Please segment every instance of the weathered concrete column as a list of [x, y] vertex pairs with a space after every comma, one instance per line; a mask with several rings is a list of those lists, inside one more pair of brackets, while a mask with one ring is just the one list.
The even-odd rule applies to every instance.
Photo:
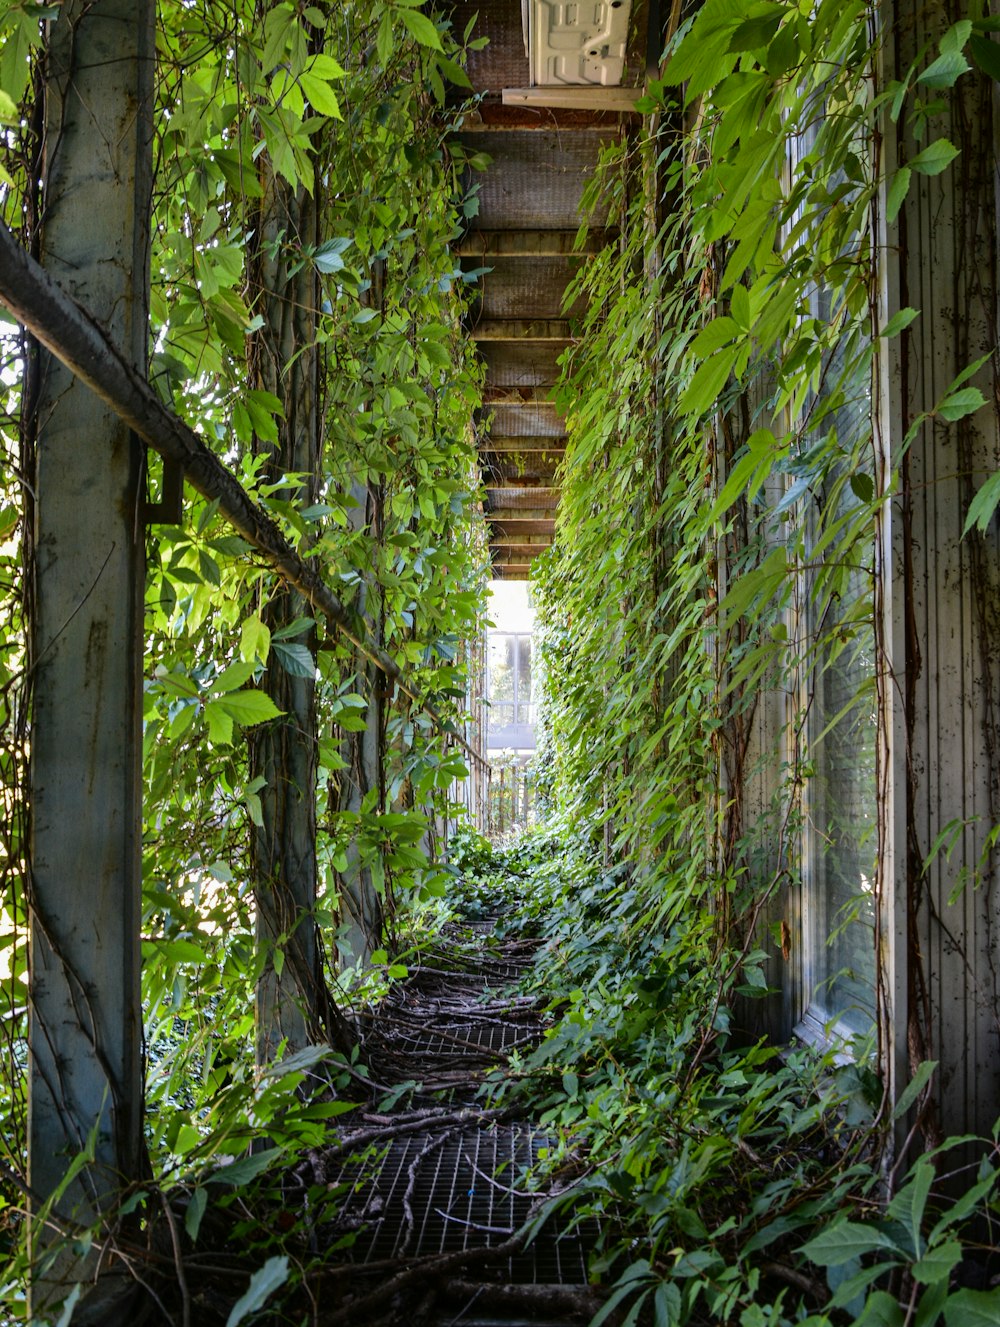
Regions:
[[[34, 570], [31, 660], [33, 669], [30, 996], [29, 1185], [41, 1199], [53, 1194], [74, 1155], [89, 1149], [93, 1157], [57, 1204], [57, 1216], [89, 1224], [111, 1205], [120, 1186], [139, 1175], [143, 1166], [140, 992], [139, 988], [142, 620], [143, 609], [142, 448], [112, 411], [45, 352], [39, 350], [28, 381], [35, 384]], [[49, 30], [40, 254], [47, 269], [108, 328], [118, 347], [140, 368], [146, 364], [154, 26], [151, 0], [67, 0]], [[59, 1276], [73, 1283], [85, 1269], [68, 1256], [33, 1287], [32, 1321], [43, 1321], [46, 1307], [60, 1296]], [[33, 1233], [37, 1251], [48, 1241], [51, 1229], [38, 1225]]]
[[[251, 775], [265, 780], [260, 792], [262, 823], [253, 829], [252, 847], [258, 942], [264, 952], [256, 994], [257, 1056], [260, 1064], [272, 1061], [283, 1041], [291, 1052], [325, 1039], [330, 1016], [314, 918], [317, 875], [316, 852], [317, 737], [314, 677], [303, 667], [293, 675], [272, 652], [264, 685], [283, 717], [252, 731], [249, 743]], [[290, 271], [282, 235], [306, 247], [318, 244], [319, 206], [303, 187], [295, 189], [276, 177], [266, 153], [261, 156], [262, 197], [257, 225], [257, 251], [251, 266], [251, 284], [263, 325], [250, 341], [251, 382], [281, 400], [284, 417], [277, 419], [277, 442], [256, 439], [255, 449], [267, 458], [265, 473], [272, 480], [292, 472], [304, 476], [303, 505], [317, 501], [322, 448], [320, 421], [321, 372], [316, 330], [321, 294], [317, 271], [308, 263]], [[296, 591], [280, 586], [266, 608], [264, 619], [272, 633], [311, 612], [308, 602]], [[315, 629], [296, 640], [314, 652]]]
[[[330, 779], [331, 812], [357, 816], [370, 806], [373, 797], [378, 808], [384, 808], [384, 774], [383, 701], [381, 695], [387, 683], [357, 650], [353, 660], [355, 677], [354, 690], [368, 701], [363, 730], [342, 732], [341, 753], [346, 767]], [[336, 875], [340, 897], [339, 957], [342, 964], [366, 965], [373, 951], [380, 945], [384, 920], [383, 897], [359, 848], [355, 835], [346, 847], [347, 867]], [[356, 505], [349, 510], [349, 523], [352, 529], [370, 531], [373, 516], [371, 495], [366, 484], [355, 483], [350, 490]], [[373, 603], [369, 583], [362, 586], [357, 609], [368, 619], [370, 639], [383, 642], [377, 603]]]

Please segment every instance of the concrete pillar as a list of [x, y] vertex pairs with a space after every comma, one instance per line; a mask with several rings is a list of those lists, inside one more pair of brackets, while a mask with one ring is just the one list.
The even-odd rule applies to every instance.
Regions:
[[[89, 1224], [112, 1205], [119, 1187], [140, 1175], [143, 1166], [141, 1058], [142, 1033], [139, 983], [142, 627], [143, 607], [142, 448], [113, 412], [46, 353], [39, 351], [29, 374], [36, 448], [32, 627], [33, 715], [31, 738], [29, 1184], [41, 1199], [52, 1195], [74, 1156], [86, 1150], [91, 1159], [55, 1205], [58, 1216]], [[45, 266], [110, 332], [120, 349], [141, 369], [146, 365], [154, 27], [150, 0], [67, 0], [50, 26], [45, 107], [46, 150], [40, 254]], [[87, 1269], [68, 1254], [33, 1285], [32, 1321], [43, 1321], [50, 1305]], [[50, 1239], [49, 1228], [38, 1224], [32, 1233], [37, 1254]]]

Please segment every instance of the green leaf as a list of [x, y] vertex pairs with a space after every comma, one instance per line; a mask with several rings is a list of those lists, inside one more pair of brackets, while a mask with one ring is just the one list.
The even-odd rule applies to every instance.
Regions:
[[976, 411], [986, 404], [983, 394], [977, 387], [968, 387], [950, 393], [938, 406], [935, 413], [949, 422], [954, 422]]
[[902, 166], [896, 171], [888, 193], [886, 205], [886, 218], [890, 223], [895, 221], [908, 192], [912, 174], [910, 167]]
[[892, 1120], [898, 1120], [904, 1117], [928, 1083], [936, 1069], [938, 1062], [934, 1061], [924, 1061], [919, 1066], [915, 1074], [898, 1099], [892, 1114]]
[[313, 56], [310, 62], [308, 72], [327, 82], [343, 79], [346, 75], [346, 71], [335, 58], [325, 53], [320, 53]]
[[178, 1156], [184, 1156], [198, 1146], [201, 1141], [201, 1134], [195, 1127], [183, 1123], [178, 1130], [172, 1149]]
[[263, 623], [258, 614], [253, 614], [244, 619], [241, 628], [241, 640], [240, 649], [241, 657], [246, 661], [251, 663], [257, 660], [266, 664], [270, 648], [271, 635], [267, 626]]
[[327, 82], [313, 74], [308, 72], [304, 72], [299, 75], [299, 81], [306, 98], [314, 110], [322, 115], [339, 120], [343, 118], [338, 98]]
[[683, 1321], [683, 1306], [681, 1293], [679, 1287], [674, 1282], [664, 1282], [657, 1288], [654, 1298], [654, 1327], [675, 1327]]
[[314, 678], [316, 673], [316, 665], [311, 652], [306, 645], [298, 643], [287, 643], [276, 640], [272, 642], [271, 651], [286, 673], [292, 676], [304, 678]]
[[681, 412], [699, 415], [707, 412], [716, 406], [720, 394], [729, 377], [735, 361], [737, 352], [734, 347], [718, 352], [700, 365], [678, 404], [678, 408]]
[[376, 37], [376, 51], [379, 62], [382, 68], [387, 68], [391, 61], [394, 48], [394, 36], [391, 11], [387, 10], [382, 15]]
[[226, 1327], [235, 1327], [251, 1314], [262, 1308], [270, 1296], [287, 1281], [289, 1273], [289, 1260], [287, 1256], [277, 1256], [268, 1259], [264, 1266], [252, 1275], [248, 1289], [232, 1308], [226, 1322]]
[[442, 74], [453, 84], [471, 90], [472, 84], [466, 71], [455, 61], [444, 56], [440, 56], [437, 62]]
[[7, 93], [0, 89], [0, 123], [16, 126], [19, 122], [20, 117], [16, 103]]
[[227, 714], [243, 726], [251, 726], [278, 717], [281, 713], [268, 695], [258, 690], [247, 690], [232, 693], [214, 702]]
[[[694, 339], [690, 349], [692, 355], [702, 358], [719, 349], [738, 335], [740, 329], [733, 317], [721, 316], [714, 319], [703, 328]], [[745, 287], [739, 286], [734, 289], [733, 305], [735, 305], [735, 291], [740, 290], [746, 295]]]
[[887, 1214], [907, 1227], [913, 1243], [913, 1252], [919, 1256], [922, 1248], [921, 1226], [928, 1197], [935, 1178], [934, 1168], [930, 1160], [920, 1159], [912, 1169], [905, 1184], [889, 1203]]
[[919, 311], [908, 306], [898, 310], [879, 332], [878, 337], [887, 339], [899, 334], [903, 330], [911, 325], [919, 315]]
[[261, 1079], [278, 1079], [294, 1073], [301, 1073], [330, 1059], [332, 1052], [330, 1047], [316, 1044], [308, 1045], [297, 1051], [287, 1054], [281, 1059], [268, 1064], [260, 1073]]
[[223, 709], [221, 701], [209, 701], [205, 706], [204, 713], [208, 728], [210, 742], [214, 745], [231, 745], [233, 738], [233, 718]]
[[950, 1295], [944, 1306], [944, 1316], [947, 1327], [996, 1327], [1000, 1320], [1000, 1287], [986, 1291], [961, 1289]]
[[901, 1252], [889, 1237], [874, 1227], [843, 1219], [835, 1222], [804, 1245], [800, 1251], [813, 1262], [824, 1267], [838, 1266], [851, 1260], [879, 1251]]
[[947, 167], [959, 154], [959, 150], [947, 138], [941, 138], [932, 143], [909, 162], [909, 168], [927, 176], [932, 176], [942, 173]]
[[398, 11], [403, 23], [419, 44], [437, 51], [443, 51], [439, 34], [433, 22], [425, 15], [415, 10], [401, 7]]
[[267, 1169], [284, 1154], [284, 1148], [269, 1148], [237, 1160], [227, 1165], [222, 1166], [205, 1177], [204, 1183], [228, 1185], [235, 1188], [243, 1186]]
[[850, 1305], [861, 1293], [869, 1288], [873, 1281], [885, 1276], [889, 1268], [884, 1262], [874, 1266], [865, 1268], [846, 1278], [838, 1284], [829, 1304], [829, 1308], [844, 1308]]
[[724, 622], [728, 624], [742, 616], [752, 603], [760, 598], [768, 601], [785, 579], [788, 573], [787, 554], [785, 548], [780, 546], [771, 550], [760, 566], [739, 576], [720, 605], [720, 613]]
[[850, 480], [850, 486], [853, 493], [862, 503], [869, 504], [874, 501], [874, 482], [871, 476], [863, 472], [858, 472], [851, 475]]
[[963, 1258], [963, 1247], [959, 1240], [951, 1239], [933, 1248], [929, 1248], [924, 1254], [912, 1267], [912, 1275], [918, 1281], [925, 1284], [931, 1284], [948, 1279], [952, 1270]]
[[855, 1327], [904, 1327], [904, 1313], [897, 1300], [886, 1291], [878, 1290], [869, 1295], [862, 1313], [856, 1320]]
[[969, 48], [975, 62], [983, 72], [995, 81], [1000, 82], [1000, 47], [988, 37], [975, 33], [970, 37]]
[[960, 76], [971, 68], [969, 63], [960, 52], [952, 51], [941, 55], [917, 77], [917, 84], [933, 89], [952, 88]]
[[206, 955], [203, 949], [193, 940], [182, 938], [149, 942], [156, 954], [171, 963], [194, 963], [200, 965], [204, 964], [206, 960]]
[[733, 33], [727, 49], [732, 52], [755, 50], [768, 45], [776, 33], [784, 13], [784, 7], [773, 6], [773, 12], [761, 16], [750, 18], [740, 23]]
[[353, 242], [352, 238], [343, 236], [328, 239], [316, 249], [313, 255], [313, 263], [320, 272], [326, 274], [342, 270], [344, 266], [343, 253], [350, 247]]
[[215, 681], [212, 686], [213, 692], [225, 693], [235, 691], [244, 685], [253, 674], [255, 666], [254, 662], [241, 661], [229, 665]]

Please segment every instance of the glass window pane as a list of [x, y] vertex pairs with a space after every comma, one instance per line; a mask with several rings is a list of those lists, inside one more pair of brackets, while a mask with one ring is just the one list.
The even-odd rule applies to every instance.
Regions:
[[518, 694], [517, 699], [521, 702], [530, 702], [532, 698], [532, 639], [530, 635], [522, 635], [517, 638], [518, 644]]
[[[814, 695], [807, 726], [807, 755], [815, 770], [808, 786], [804, 896], [808, 969], [815, 1013], [825, 1022], [835, 1018], [847, 1031], [870, 1032], [874, 1016], [875, 961], [876, 737], [875, 656], [872, 617], [872, 573], [869, 547], [855, 545], [854, 564], [832, 569], [837, 582], [818, 587], [814, 577], [806, 616], [810, 638], [822, 640], [811, 683]], [[858, 502], [843, 475], [872, 469], [868, 433], [867, 374], [841, 407], [824, 420], [824, 429], [834, 427], [845, 445], [843, 459], [827, 473], [819, 499], [826, 511], [825, 526], [856, 508]], [[842, 353], [835, 355], [827, 379], [835, 383], [844, 369]]]
[[506, 634], [492, 633], [488, 641], [488, 698], [492, 704], [503, 701], [514, 701], [514, 638]]
[[489, 714], [489, 728], [493, 731], [510, 726], [514, 721], [514, 705], [509, 703], [497, 703], [492, 705]]

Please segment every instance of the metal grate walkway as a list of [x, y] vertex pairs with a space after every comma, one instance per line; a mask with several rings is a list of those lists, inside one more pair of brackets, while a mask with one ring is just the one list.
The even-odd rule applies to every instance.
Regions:
[[[556, 1140], [535, 1125], [486, 1106], [482, 1080], [504, 1064], [511, 1050], [533, 1045], [542, 1033], [538, 1012], [512, 988], [531, 960], [532, 947], [520, 941], [500, 949], [488, 942], [488, 923], [423, 962], [374, 1015], [363, 1042], [374, 1080], [399, 1093], [392, 1111], [366, 1113], [343, 1142], [325, 1156], [312, 1154], [312, 1178], [337, 1197], [337, 1218], [323, 1232], [324, 1241], [339, 1260], [348, 1255], [357, 1271], [359, 1311], [344, 1322], [410, 1323], [438, 1327], [563, 1327], [589, 1321], [599, 1304], [587, 1287], [587, 1250], [598, 1234], [594, 1223], [567, 1230], [550, 1221], [528, 1242], [521, 1232], [557, 1185], [538, 1162]], [[395, 1275], [401, 1268], [406, 1282], [371, 1314], [372, 1286]]]

